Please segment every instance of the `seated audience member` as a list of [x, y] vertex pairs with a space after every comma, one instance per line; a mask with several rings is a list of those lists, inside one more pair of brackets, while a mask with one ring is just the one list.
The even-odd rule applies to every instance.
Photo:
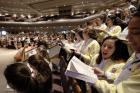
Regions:
[[[94, 59], [92, 60], [90, 65], [94, 66], [93, 69], [94, 67], [95, 74], [96, 74], [103, 79], [108, 80], [110, 82], [114, 82], [114, 81], [120, 73], [127, 60], [129, 56], [128, 49], [127, 50], [127, 45], [121, 40], [120, 40], [116, 37], [108, 36], [110, 37], [105, 38], [102, 43], [101, 48], [100, 54], [92, 58]], [[99, 74], [97, 73], [100, 72]]]
[[140, 87], [139, 89], [140, 81], [140, 67], [139, 69], [140, 65], [140, 42], [139, 44], [140, 38], [140, 25], [139, 27], [140, 23], [140, 8], [138, 8], [137, 12], [135, 12], [133, 16], [128, 25], [128, 36], [127, 34], [128, 41], [132, 48], [133, 48], [134, 52], [130, 58], [128, 60], [126, 64], [123, 68], [123, 69], [120, 74], [116, 79], [114, 82], [114, 84], [110, 84], [106, 81], [104, 80], [100, 80], [94, 81], [96, 82], [92, 85], [101, 93], [140, 93]]
[[[36, 63], [35, 67], [36, 71], [36, 73], [33, 77], [32, 74], [32, 73], [28, 66], [22, 63], [16, 63], [8, 65], [4, 72], [5, 77], [7, 81], [8, 85], [16, 91], [22, 93], [51, 93], [52, 82], [51, 79], [52, 81], [51, 71], [48, 66], [49, 65], [47, 65], [42, 64]], [[42, 65], [45, 67], [43, 68], [42, 69]]]
[[12, 49], [16, 49], [16, 40], [13, 40], [16, 38], [11, 37], [10, 39], [9, 37], [7, 48]]
[[21, 62], [22, 60], [22, 62], [26, 60], [27, 59], [25, 55], [25, 51], [26, 52], [32, 49], [33, 48], [29, 46], [29, 43], [25, 42], [24, 43], [24, 47], [20, 48], [14, 57], [15, 61], [17, 62]]
[[[19, 49], [14, 58], [16, 62], [23, 62], [27, 60], [30, 56], [39, 52], [40, 52], [40, 50], [46, 49], [47, 51], [48, 47], [48, 44], [44, 41], [41, 42], [36, 45], [38, 46], [34, 46], [28, 45], [30, 44], [25, 41], [24, 43], [24, 47], [23, 47], [20, 49]], [[34, 49], [39, 51], [32, 51], [31, 55], [30, 52], [30, 51]], [[29, 54], [27, 54], [28, 51]], [[33, 53], [34, 52], [36, 53]]]

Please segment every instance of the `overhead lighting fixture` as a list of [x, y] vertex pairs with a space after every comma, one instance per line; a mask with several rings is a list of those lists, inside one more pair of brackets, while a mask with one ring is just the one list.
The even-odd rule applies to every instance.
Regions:
[[40, 17], [43, 17], [43, 15], [40, 15]]
[[6, 35], [8, 33], [4, 30], [0, 33], [2, 33], [2, 35]]
[[83, 1], [81, 2], [82, 6], [86, 6], [85, 5]]
[[32, 17], [29, 13], [28, 16], [29, 19]]
[[74, 14], [74, 12], [71, 12], [72, 17]]
[[76, 14], [79, 14], [80, 12], [80, 10], [78, 10], [77, 9]]
[[17, 14], [13, 14], [13, 17], [17, 17]]
[[51, 17], [55, 15], [53, 14], [50, 15]]
[[65, 21], [65, 19], [60, 19], [57, 21]]
[[23, 18], [26, 16], [22, 14], [20, 16]]
[[5, 13], [5, 15], [10, 15], [7, 13]]
[[92, 10], [91, 13], [94, 14], [95, 12], [95, 10]]

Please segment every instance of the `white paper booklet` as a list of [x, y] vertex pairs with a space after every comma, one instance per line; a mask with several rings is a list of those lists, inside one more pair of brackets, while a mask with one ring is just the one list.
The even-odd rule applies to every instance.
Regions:
[[94, 72], [92, 68], [92, 67], [89, 66], [84, 63], [76, 57], [74, 56], [70, 61], [68, 65], [66, 70], [65, 75], [71, 77], [85, 81], [91, 83], [93, 83], [98, 79], [96, 74], [94, 74]]

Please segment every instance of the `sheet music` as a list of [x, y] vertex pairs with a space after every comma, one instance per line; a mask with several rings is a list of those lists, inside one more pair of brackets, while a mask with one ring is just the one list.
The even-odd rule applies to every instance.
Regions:
[[81, 63], [81, 59], [80, 61], [77, 57], [74, 56], [70, 61], [66, 70], [65, 75], [78, 79], [88, 82], [93, 83], [98, 79], [96, 74], [94, 74], [94, 70], [93, 72], [92, 67], [89, 66], [82, 62]]

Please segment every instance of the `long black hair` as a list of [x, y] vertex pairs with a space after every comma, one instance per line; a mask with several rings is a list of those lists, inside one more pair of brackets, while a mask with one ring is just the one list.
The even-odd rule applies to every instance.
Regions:
[[[115, 41], [115, 50], [113, 54], [111, 56], [111, 60], [122, 60], [127, 61], [128, 57], [129, 59], [129, 54], [127, 46], [124, 42], [116, 37], [112, 36], [108, 36], [110, 37], [107, 37], [103, 40], [101, 46], [106, 40], [110, 39]], [[101, 64], [100, 63], [102, 59], [102, 56], [101, 51], [100, 49], [100, 53], [96, 61], [97, 64]]]

